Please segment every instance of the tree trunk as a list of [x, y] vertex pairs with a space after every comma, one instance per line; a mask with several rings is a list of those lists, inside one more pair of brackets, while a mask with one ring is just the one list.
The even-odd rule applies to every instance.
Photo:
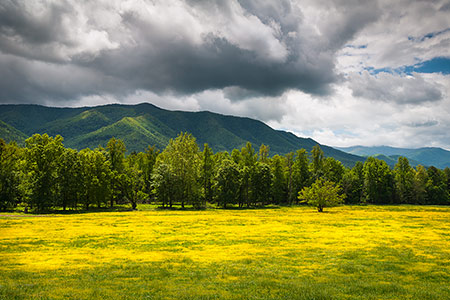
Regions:
[[321, 206], [318, 207], [318, 212], [323, 212], [323, 207]]

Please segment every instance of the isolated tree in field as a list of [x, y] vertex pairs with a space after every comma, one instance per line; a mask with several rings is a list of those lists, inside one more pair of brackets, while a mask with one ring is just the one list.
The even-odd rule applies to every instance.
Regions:
[[306, 187], [299, 193], [298, 197], [301, 202], [305, 202], [309, 205], [314, 206], [318, 209], [318, 212], [323, 212], [323, 208], [328, 207], [333, 207], [338, 205], [343, 202], [345, 198], [345, 194], [342, 193], [340, 186], [332, 182], [324, 180], [320, 178], [315, 181], [310, 187]]

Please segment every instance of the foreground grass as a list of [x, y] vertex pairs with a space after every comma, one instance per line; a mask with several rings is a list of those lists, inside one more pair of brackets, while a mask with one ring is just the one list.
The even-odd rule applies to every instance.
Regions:
[[375, 206], [359, 207], [343, 206], [321, 214], [307, 207], [254, 210], [156, 211], [109, 212], [67, 215], [44, 215], [0, 214], [0, 299], [298, 299], [450, 299], [450, 207], [400, 206]]

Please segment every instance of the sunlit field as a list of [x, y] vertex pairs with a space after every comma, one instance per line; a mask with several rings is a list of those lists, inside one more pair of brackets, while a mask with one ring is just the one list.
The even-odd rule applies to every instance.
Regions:
[[450, 299], [450, 207], [398, 206], [343, 206], [320, 213], [309, 207], [233, 210], [177, 211], [160, 210], [42, 215], [0, 214], [0, 299], [7, 299], [305, 299]]

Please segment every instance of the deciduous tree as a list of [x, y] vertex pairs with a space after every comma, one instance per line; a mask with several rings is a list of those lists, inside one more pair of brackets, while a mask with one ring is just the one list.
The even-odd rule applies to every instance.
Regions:
[[314, 206], [318, 209], [318, 212], [323, 212], [324, 207], [334, 207], [343, 202], [345, 198], [345, 194], [342, 193], [340, 186], [330, 181], [327, 181], [319, 177], [310, 187], [306, 187], [299, 193], [298, 197], [301, 202], [305, 202], [309, 205]]

